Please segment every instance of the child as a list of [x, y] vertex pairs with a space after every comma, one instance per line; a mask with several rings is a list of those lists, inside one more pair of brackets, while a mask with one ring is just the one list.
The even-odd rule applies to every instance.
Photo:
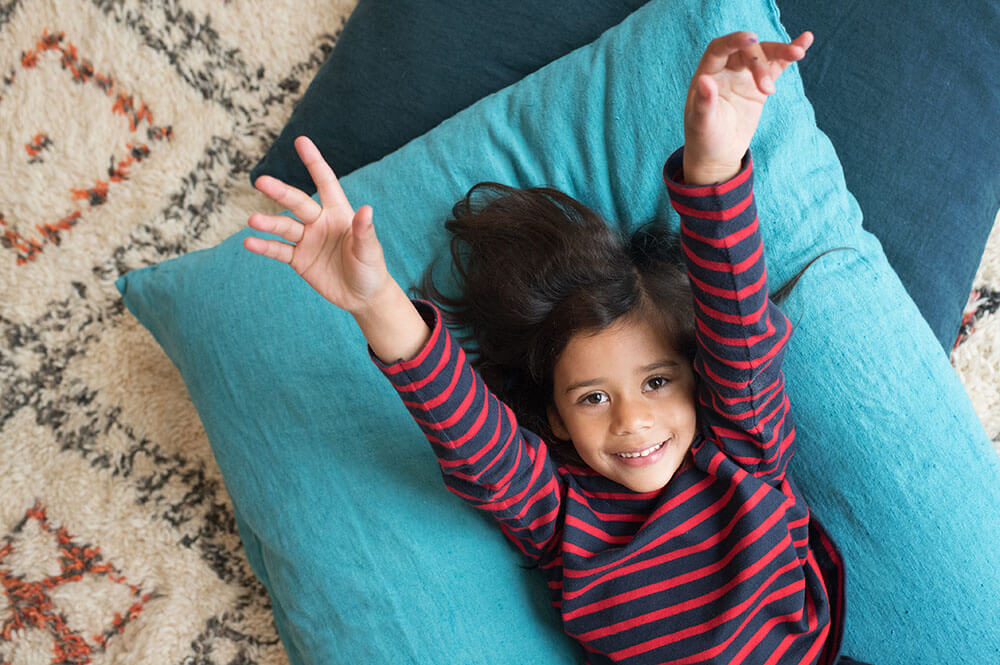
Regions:
[[245, 248], [291, 265], [317, 292], [355, 317], [377, 362], [431, 442], [450, 490], [496, 517], [507, 538], [542, 569], [566, 630], [586, 649], [590, 663], [836, 663], [842, 630], [842, 567], [838, 553], [785, 473], [794, 448], [794, 432], [780, 366], [791, 325], [768, 298], [762, 246], [752, 194], [752, 164], [748, 149], [766, 99], [784, 68], [803, 57], [813, 38], [808, 32], [789, 43], [759, 43], [752, 33], [738, 32], [711, 41], [692, 79], [684, 114], [685, 146], [668, 159], [664, 174], [670, 197], [682, 220], [681, 248], [653, 226], [621, 239], [592, 211], [551, 189], [516, 190], [493, 184], [478, 185], [455, 208], [453, 253], [463, 292], [451, 299], [425, 288], [449, 308], [451, 318], [469, 329], [480, 350], [475, 373], [430, 302], [410, 300], [386, 269], [368, 205], [353, 211], [331, 170], [307, 138], [295, 144], [317, 186], [322, 207], [305, 194], [265, 175], [255, 185], [300, 218], [251, 215], [250, 227], [279, 235], [292, 244], [250, 237]]

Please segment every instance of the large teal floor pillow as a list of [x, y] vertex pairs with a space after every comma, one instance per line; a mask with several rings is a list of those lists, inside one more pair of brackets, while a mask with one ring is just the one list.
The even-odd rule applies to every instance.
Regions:
[[[446, 492], [423, 437], [370, 361], [352, 320], [326, 303], [289, 269], [242, 249], [243, 230], [214, 248], [128, 274], [118, 282], [128, 308], [148, 327], [179, 369], [202, 419], [235, 509], [249, 560], [271, 596], [277, 626], [292, 663], [569, 663], [580, 658], [575, 646], [561, 633], [537, 571], [526, 570], [492, 524]], [[786, 311], [798, 327], [786, 360], [787, 383], [799, 425], [799, 452], [792, 472], [816, 513], [837, 540], [847, 561], [846, 653], [881, 664], [997, 662], [1000, 652], [995, 606], [1000, 594], [1000, 465], [936, 340], [862, 223], [830, 143], [816, 127], [794, 67], [766, 107], [754, 144], [758, 206], [773, 285], [784, 281], [824, 248], [850, 246], [815, 263], [787, 302]], [[341, 181], [354, 205], [371, 204], [391, 271], [401, 283], [413, 283], [447, 241], [441, 226], [453, 203], [479, 180], [560, 187], [626, 228], [671, 213], [660, 173], [664, 159], [682, 142], [681, 110], [690, 75], [710, 38], [738, 29], [753, 28], [764, 39], [788, 39], [770, 2], [703, 3], [699, 0], [662, 0], [648, 4], [596, 41], [460, 113], [421, 138]]]

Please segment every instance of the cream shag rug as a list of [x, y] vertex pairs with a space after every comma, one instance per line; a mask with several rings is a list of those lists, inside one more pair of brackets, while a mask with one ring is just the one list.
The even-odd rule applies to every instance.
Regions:
[[[271, 620], [267, 595], [246, 564], [223, 483], [180, 376], [149, 334], [124, 309], [113, 282], [124, 272], [215, 244], [241, 227], [250, 213], [267, 207], [248, 184], [248, 171], [274, 137], [334, 43], [356, 0], [0, 0], [0, 461], [0, 664], [84, 663], [275, 664], [287, 662]], [[1000, 236], [995, 232], [979, 275], [964, 340], [952, 358], [992, 439], [1000, 438]]]

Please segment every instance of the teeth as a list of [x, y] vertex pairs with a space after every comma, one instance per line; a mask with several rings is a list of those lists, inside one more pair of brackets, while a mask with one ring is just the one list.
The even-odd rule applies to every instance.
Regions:
[[630, 458], [643, 457], [647, 456], [651, 454], [663, 446], [663, 441], [644, 450], [638, 452], [624, 453], [615, 453], [619, 456], [625, 458]]

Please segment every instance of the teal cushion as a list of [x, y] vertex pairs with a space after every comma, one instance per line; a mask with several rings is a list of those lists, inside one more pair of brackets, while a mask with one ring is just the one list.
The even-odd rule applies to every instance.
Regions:
[[[292, 662], [553, 663], [575, 661], [576, 649], [560, 632], [536, 571], [525, 570], [494, 526], [446, 492], [421, 434], [370, 361], [353, 321], [317, 296], [289, 268], [242, 250], [243, 230], [214, 248], [128, 274], [118, 282], [128, 308], [148, 327], [182, 373], [232, 497], [249, 560], [271, 595], [275, 620]], [[925, 662], [994, 663], [1000, 653], [995, 607], [1000, 593], [1000, 464], [933, 335], [867, 231], [828, 140], [818, 131], [794, 66], [766, 106], [754, 144], [758, 204], [773, 285], [781, 283], [826, 247], [853, 247], [827, 256], [808, 271], [785, 307], [798, 328], [784, 365], [799, 427], [799, 451], [792, 472], [817, 514], [839, 543], [848, 562], [846, 652], [879, 664]], [[412, 284], [446, 241], [441, 225], [454, 203], [478, 180], [561, 187], [626, 229], [671, 212], [660, 174], [663, 161], [682, 141], [681, 110], [690, 75], [710, 37], [749, 27], [766, 39], [788, 39], [771, 2], [727, 2], [706, 8], [700, 0], [659, 0], [644, 7], [594, 42], [451, 118], [426, 135], [342, 180], [354, 205], [372, 204], [391, 272], [404, 284]]]

